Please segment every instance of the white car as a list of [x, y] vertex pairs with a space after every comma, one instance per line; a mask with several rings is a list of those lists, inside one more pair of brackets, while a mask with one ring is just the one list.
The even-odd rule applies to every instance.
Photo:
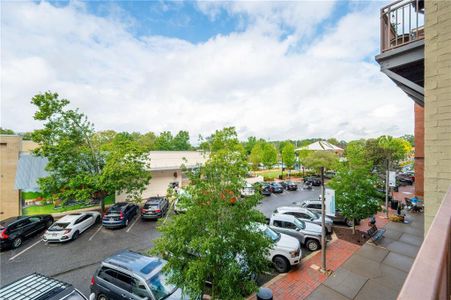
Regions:
[[44, 242], [63, 242], [77, 239], [80, 234], [95, 224], [101, 222], [101, 216], [99, 212], [83, 212], [79, 213], [75, 213], [67, 215], [53, 223], [53, 225], [48, 228], [43, 237]]
[[269, 253], [268, 258], [273, 263], [276, 270], [281, 273], [285, 273], [289, 271], [291, 266], [297, 265], [301, 262], [302, 254], [300, 242], [295, 238], [275, 231], [268, 226], [267, 225], [259, 224], [257, 228], [260, 231], [275, 242], [274, 246], [270, 249]]
[[255, 192], [255, 190], [251, 183], [246, 183], [246, 184], [242, 190], [241, 191], [241, 196], [243, 197], [247, 197], [254, 196]]

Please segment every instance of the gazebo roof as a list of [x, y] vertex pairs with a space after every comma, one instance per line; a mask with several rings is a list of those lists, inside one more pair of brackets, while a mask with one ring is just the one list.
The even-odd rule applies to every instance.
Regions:
[[340, 152], [344, 151], [343, 149], [332, 144], [326, 141], [318, 141], [309, 145], [299, 148], [296, 149], [296, 151], [306, 150], [317, 151], [329, 151]]

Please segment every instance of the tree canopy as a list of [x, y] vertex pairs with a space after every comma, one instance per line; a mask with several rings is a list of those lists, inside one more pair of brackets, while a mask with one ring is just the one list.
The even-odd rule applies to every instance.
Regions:
[[36, 120], [44, 122], [42, 129], [35, 130], [32, 135], [33, 140], [40, 145], [34, 154], [48, 158], [48, 164], [46, 168], [50, 175], [38, 180], [42, 192], [51, 195], [54, 200], [59, 199], [65, 201], [74, 199], [88, 201], [95, 199], [99, 199], [104, 210], [104, 197], [122, 192], [127, 193], [129, 199], [138, 199], [151, 177], [149, 168], [145, 161], [145, 149], [133, 140], [128, 133], [113, 134], [112, 132], [95, 135], [94, 128], [85, 115], [76, 110], [68, 109], [69, 99], [60, 99], [57, 93], [45, 92], [47, 93], [34, 95], [31, 102], [38, 108], [33, 116]]
[[286, 166], [289, 169], [293, 169], [296, 159], [295, 152], [295, 148], [293, 144], [289, 142], [287, 144], [286, 142], [282, 149], [282, 158], [283, 162]]
[[243, 200], [239, 199], [240, 192], [244, 185], [248, 167], [246, 156], [233, 128], [227, 128], [217, 131], [207, 139], [205, 147], [210, 150], [209, 160], [193, 172], [189, 172], [190, 185], [185, 189], [190, 196], [187, 200], [189, 204], [185, 214], [178, 215], [161, 223], [159, 227], [162, 236], [155, 241], [155, 246], [151, 251], [166, 258], [169, 262], [165, 267], [169, 277], [169, 281], [180, 287], [191, 296], [198, 296], [204, 289], [206, 279], [211, 283], [211, 295], [213, 299], [242, 299], [244, 295], [256, 290], [256, 284], [249, 275], [267, 269], [268, 265], [266, 257], [272, 242], [259, 232], [250, 229], [255, 222], [264, 222], [264, 216], [255, 208], [261, 197], [258, 193]]
[[323, 167], [326, 169], [332, 169], [332, 170], [336, 168], [338, 161], [338, 157], [334, 152], [326, 151], [309, 151], [309, 152], [301, 161], [304, 166], [310, 169], [314, 169], [315, 171], [319, 171], [320, 168]]

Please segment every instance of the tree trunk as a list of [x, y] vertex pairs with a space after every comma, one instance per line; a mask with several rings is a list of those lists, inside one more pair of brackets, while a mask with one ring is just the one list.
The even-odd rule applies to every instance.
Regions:
[[355, 234], [355, 221], [353, 221], [353, 225], [352, 230], [354, 236]]

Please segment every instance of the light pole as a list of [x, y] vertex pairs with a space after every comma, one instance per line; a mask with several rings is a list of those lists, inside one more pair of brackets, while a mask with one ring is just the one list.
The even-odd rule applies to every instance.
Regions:
[[321, 241], [322, 253], [321, 259], [322, 263], [321, 272], [327, 272], [326, 265], [326, 238], [325, 217], [325, 195], [324, 174], [324, 167], [321, 167], [321, 177], [322, 195], [321, 199], [322, 215], [321, 221], [322, 229]]
[[388, 207], [389, 189], [389, 171], [390, 161], [388, 158], [386, 161], [386, 177], [385, 182], [386, 184], [385, 188], [386, 192], [385, 195], [385, 199], [386, 217], [388, 220], [389, 216]]

